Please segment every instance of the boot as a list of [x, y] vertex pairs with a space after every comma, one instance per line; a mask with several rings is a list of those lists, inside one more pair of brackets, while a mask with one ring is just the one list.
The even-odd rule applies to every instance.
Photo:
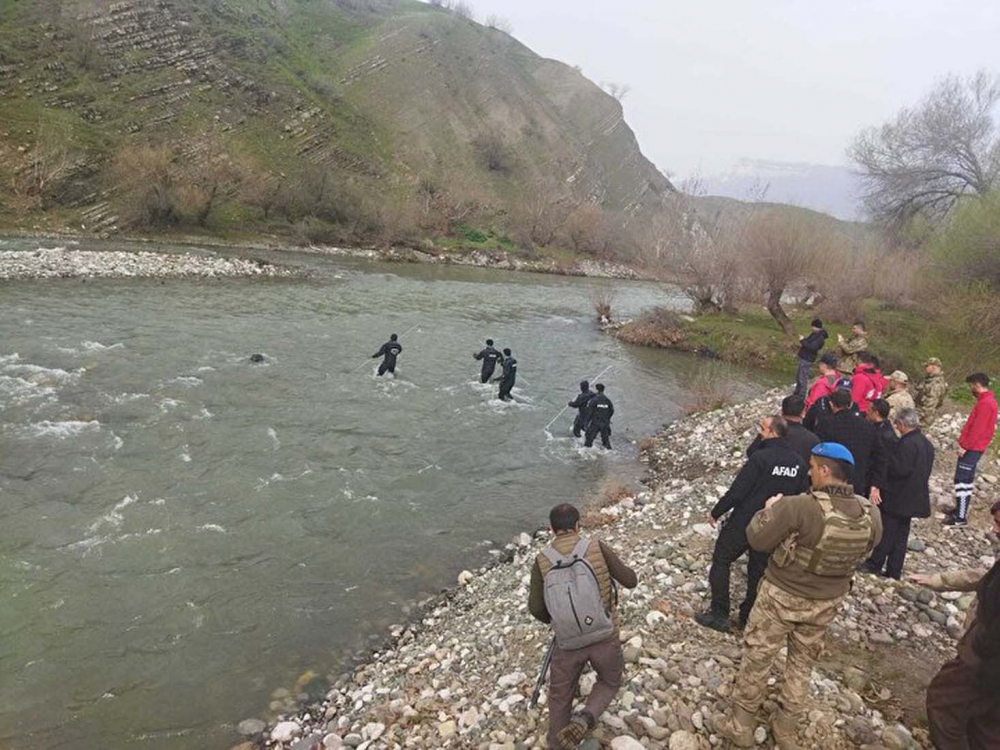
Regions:
[[730, 628], [728, 616], [712, 609], [696, 614], [694, 618], [698, 624], [724, 633], [730, 632]]
[[788, 713], [782, 709], [778, 709], [772, 717], [771, 724], [771, 728], [774, 738], [776, 747], [780, 750], [803, 750], [797, 741], [797, 728], [798, 720], [796, 716]]
[[569, 724], [558, 733], [557, 738], [559, 745], [558, 750], [576, 750], [581, 742], [585, 739], [587, 735], [593, 728], [596, 722], [590, 714], [586, 711], [582, 711], [572, 718]]
[[753, 735], [754, 731], [755, 718], [752, 713], [734, 704], [731, 715], [724, 717], [716, 723], [716, 733], [727, 739], [734, 745], [741, 748], [753, 748], [755, 743]]

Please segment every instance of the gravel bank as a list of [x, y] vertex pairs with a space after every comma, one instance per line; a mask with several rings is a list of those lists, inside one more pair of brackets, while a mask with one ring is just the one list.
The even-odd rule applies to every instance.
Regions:
[[[386, 750], [392, 748], [473, 748], [503, 750], [544, 747], [545, 707], [529, 708], [528, 703], [550, 632], [531, 618], [526, 607], [530, 566], [546, 540], [522, 534], [503, 551], [508, 563], [461, 574], [458, 587], [426, 609], [420, 621], [394, 628], [388, 646], [330, 685], [308, 672], [294, 685], [274, 691], [271, 724], [256, 719], [241, 722], [239, 750], [261, 748]], [[599, 523], [587, 531], [608, 540], [639, 573], [639, 588], [621, 593], [622, 637], [627, 661], [624, 687], [584, 748], [706, 750], [721, 744], [712, 728], [725, 709], [741, 651], [739, 638], [699, 628], [690, 617], [707, 604], [706, 576], [715, 535], [704, 516], [738, 470], [757, 419], [772, 410], [783, 393], [774, 391], [759, 399], [674, 423], [645, 447], [649, 471], [647, 490], [596, 513]], [[827, 654], [812, 673], [813, 706], [808, 726], [799, 728], [803, 747], [846, 748], [909, 748], [930, 747], [919, 717], [926, 681], [953, 652], [970, 597], [935, 593], [860, 573], [828, 637]], [[989, 532], [987, 509], [997, 494], [996, 460], [984, 463], [970, 528], [946, 532], [937, 518], [914, 522], [908, 573], [992, 564], [995, 540]], [[963, 418], [943, 417], [929, 433], [940, 450], [932, 490], [935, 502], [950, 502], [950, 475], [954, 468], [953, 446]], [[777, 694], [769, 696], [756, 735], [760, 747], [773, 746], [764, 720]], [[739, 601], [745, 581], [745, 566], [734, 565], [733, 601]], [[582, 682], [585, 694], [593, 684], [592, 674]]]
[[0, 251], [0, 280], [18, 280], [64, 278], [201, 278], [208, 279], [234, 277], [293, 277], [301, 275], [296, 270], [275, 265], [266, 261], [184, 254], [112, 251], [82, 251], [60, 247], [49, 249], [40, 248], [32, 251]]
[[390, 262], [408, 262], [488, 268], [500, 270], [599, 278], [638, 280], [647, 278], [625, 265], [592, 260], [584, 260], [561, 263], [551, 260], [527, 260], [503, 251], [474, 251], [465, 253], [437, 252], [427, 252], [406, 248], [368, 249], [321, 246], [313, 246], [305, 248], [295, 248], [295, 251]]

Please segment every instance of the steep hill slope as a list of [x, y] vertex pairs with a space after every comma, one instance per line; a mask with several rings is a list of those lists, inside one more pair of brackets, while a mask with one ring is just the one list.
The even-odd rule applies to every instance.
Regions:
[[[674, 189], [642, 154], [617, 102], [571, 67], [539, 57], [508, 35], [412, 0], [48, 0], [2, 3], [0, 17], [0, 176], [0, 224], [26, 226], [72, 226], [104, 231], [127, 222], [139, 209], [155, 229], [171, 228], [183, 219], [216, 232], [282, 230], [299, 221], [369, 230], [394, 221], [446, 233], [465, 221], [501, 221], [527, 202], [572, 207], [588, 201], [632, 219], [655, 212]], [[148, 187], [162, 178], [163, 189], [150, 197]], [[170, 205], [147, 206], [169, 193]]]

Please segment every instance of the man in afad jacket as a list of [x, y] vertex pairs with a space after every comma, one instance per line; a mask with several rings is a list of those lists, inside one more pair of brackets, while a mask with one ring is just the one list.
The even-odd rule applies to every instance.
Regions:
[[744, 635], [744, 651], [733, 689], [732, 713], [716, 722], [717, 733], [742, 749], [754, 747], [757, 712], [769, 692], [767, 685], [774, 659], [786, 645], [788, 651], [779, 707], [770, 722], [777, 747], [796, 747], [798, 722], [807, 715], [812, 666], [822, 652], [825, 633], [848, 592], [857, 565], [866, 559], [882, 537], [881, 519], [876, 508], [864, 498], [856, 495], [850, 482], [853, 457], [842, 445], [825, 443], [814, 448], [810, 464], [811, 493], [790, 497], [777, 496], [768, 500], [764, 508], [754, 516], [746, 533], [753, 550], [770, 554], [766, 572]]
[[885, 484], [879, 506], [883, 527], [883, 538], [863, 567], [866, 572], [900, 580], [906, 555], [912, 518], [929, 518], [931, 511], [929, 485], [935, 454], [933, 446], [921, 431], [919, 417], [915, 409], [909, 408], [900, 411], [896, 418], [895, 427], [901, 437], [889, 448]]
[[958, 461], [955, 476], [955, 493], [957, 506], [954, 512], [946, 517], [944, 524], [950, 527], [960, 527], [967, 525], [967, 516], [973, 493], [977, 465], [983, 454], [988, 448], [994, 437], [997, 425], [998, 409], [993, 392], [989, 390], [990, 378], [983, 373], [975, 373], [965, 378], [976, 401], [959, 438]]
[[[554, 623], [547, 605], [545, 579], [555, 569], [551, 557], [572, 556], [583, 541], [587, 542], [577, 565], [587, 565], [599, 590], [601, 601], [612, 622], [612, 630], [606, 638], [581, 648], [562, 649], [557, 642], [553, 647], [550, 669], [548, 749], [555, 750], [575, 749], [591, 729], [619, 691], [624, 665], [624, 658], [618, 634], [617, 599], [614, 582], [630, 589], [637, 587], [638, 580], [634, 571], [622, 562], [611, 547], [599, 540], [580, 540], [580, 513], [573, 505], [561, 504], [551, 509], [549, 517], [553, 540], [543, 553], [536, 557], [531, 573], [528, 607], [532, 615], [541, 622], [552, 624], [558, 634], [561, 623]], [[572, 703], [582, 673], [588, 662], [597, 674], [597, 681], [580, 712], [571, 717]]]
[[[797, 494], [808, 487], [807, 468], [801, 457], [787, 445], [788, 425], [782, 417], [770, 416], [762, 419], [759, 425], [760, 447], [753, 452], [726, 494], [718, 501], [709, 514], [709, 522], [714, 527], [725, 514], [731, 511], [730, 517], [724, 524], [716, 541], [709, 576], [712, 597], [709, 609], [695, 616], [696, 621], [703, 626], [723, 632], [729, 632], [730, 602], [730, 566], [750, 550], [746, 534], [746, 528], [754, 514], [761, 509], [768, 498], [777, 494]], [[751, 551], [747, 567], [747, 588], [745, 598], [740, 608], [739, 621], [743, 627], [753, 607], [759, 583], [767, 562], [766, 556]]]

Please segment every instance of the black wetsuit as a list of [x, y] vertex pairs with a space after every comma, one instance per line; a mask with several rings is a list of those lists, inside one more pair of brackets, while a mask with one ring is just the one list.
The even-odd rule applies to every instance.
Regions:
[[391, 341], [382, 345], [378, 352], [372, 356], [373, 360], [383, 356], [384, 358], [378, 369], [378, 376], [383, 376], [386, 372], [395, 373], [396, 359], [403, 349], [398, 342]]
[[594, 398], [596, 394], [588, 389], [586, 392], [582, 392], [572, 401], [568, 405], [569, 407], [579, 409], [574, 421], [572, 429], [572, 433], [574, 437], [580, 437], [587, 425], [587, 418], [589, 413], [588, 406], [589, 402]]
[[503, 355], [492, 346], [488, 346], [480, 352], [474, 355], [474, 358], [483, 362], [481, 370], [481, 383], [488, 383], [494, 374], [495, 368], [498, 363], [502, 365], [504, 361]]
[[505, 401], [512, 400], [511, 391], [516, 383], [517, 365], [517, 361], [512, 357], [508, 357], [502, 362], [503, 374], [500, 382], [499, 391], [499, 399]]
[[611, 449], [610, 437], [611, 431], [610, 423], [614, 412], [614, 406], [610, 399], [602, 393], [598, 393], [589, 401], [587, 409], [589, 419], [585, 434], [585, 447], [592, 447], [597, 434], [600, 433], [603, 448]]

